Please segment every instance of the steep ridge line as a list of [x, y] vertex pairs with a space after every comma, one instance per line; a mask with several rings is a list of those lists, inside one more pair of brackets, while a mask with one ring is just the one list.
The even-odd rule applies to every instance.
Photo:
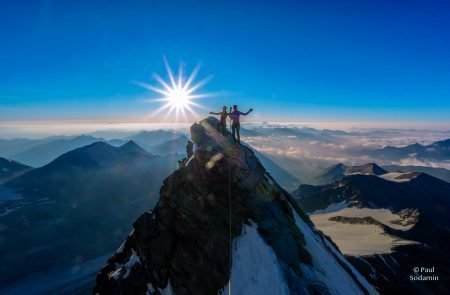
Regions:
[[[345, 259], [334, 246], [314, 228], [311, 222], [291, 196], [279, 186], [267, 172], [248, 146], [232, 144], [229, 134], [222, 136], [216, 131], [218, 120], [211, 117], [191, 126], [192, 150], [188, 151], [188, 161], [183, 167], [166, 178], [160, 191], [160, 200], [153, 210], [140, 216], [133, 225], [134, 229], [121, 247], [108, 261], [98, 275], [94, 292], [100, 294], [160, 294], [170, 289], [176, 294], [216, 294], [226, 291], [226, 285], [231, 286], [231, 277], [235, 277], [233, 256], [240, 249], [230, 248], [230, 228], [232, 242], [246, 236], [245, 228], [257, 228], [258, 238], [275, 259], [276, 263], [268, 264], [250, 250], [248, 260], [263, 263], [260, 271], [277, 268], [282, 275], [285, 286], [290, 294], [376, 294], [376, 290], [355, 270], [350, 269]], [[240, 265], [245, 276], [239, 277], [241, 281], [239, 286], [253, 284], [254, 274], [245, 270], [252, 265]], [[240, 294], [240, 290], [233, 290], [232, 294]]]

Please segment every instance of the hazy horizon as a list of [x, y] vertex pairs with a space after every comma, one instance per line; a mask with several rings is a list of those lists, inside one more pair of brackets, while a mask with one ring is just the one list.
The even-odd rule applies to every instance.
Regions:
[[[148, 131], [160, 129], [169, 130], [179, 130], [186, 131], [196, 120], [189, 122], [111, 122], [99, 120], [86, 121], [86, 120], [40, 120], [36, 121], [16, 121], [2, 122], [0, 126], [0, 139], [29, 138], [41, 138], [56, 135], [65, 135], [69, 136], [87, 134], [104, 131], [131, 132]], [[259, 126], [269, 125], [270, 126], [278, 125], [284, 127], [312, 128], [320, 130], [328, 129], [331, 130], [354, 131], [393, 130], [407, 131], [412, 130], [423, 132], [429, 132], [450, 136], [450, 129], [448, 125], [444, 124], [430, 124], [387, 122], [347, 122], [343, 121], [339, 122], [333, 121], [286, 121], [278, 120], [276, 121], [251, 121], [243, 122], [242, 126], [249, 129]]]

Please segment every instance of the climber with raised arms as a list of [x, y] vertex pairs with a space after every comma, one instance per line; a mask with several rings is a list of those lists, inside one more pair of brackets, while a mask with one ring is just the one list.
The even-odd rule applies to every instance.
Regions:
[[230, 111], [229, 115], [231, 119], [232, 123], [231, 126], [233, 139], [235, 143], [239, 144], [240, 142], [240, 115], [244, 115], [245, 116], [254, 110], [251, 107], [248, 112], [244, 113], [239, 111], [237, 105], [234, 105], [232, 111]]
[[223, 106], [223, 108], [222, 112], [209, 112], [209, 114], [216, 115], [220, 115], [220, 118], [218, 126], [218, 131], [223, 135], [225, 135], [226, 131], [226, 121], [229, 114], [227, 111], [227, 107], [225, 106]]

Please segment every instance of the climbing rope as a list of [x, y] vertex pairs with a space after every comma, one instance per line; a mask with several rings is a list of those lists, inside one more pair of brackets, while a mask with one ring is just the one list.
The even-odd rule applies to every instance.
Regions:
[[[228, 194], [229, 224], [229, 278], [228, 295], [231, 295], [231, 282], [232, 262], [232, 241], [231, 220], [231, 172], [230, 157], [230, 153], [228, 156], [228, 170], [229, 174], [228, 185]], [[232, 122], [230, 116], [230, 131], [231, 129]], [[231, 113], [231, 109], [230, 107], [230, 111]]]
[[229, 281], [228, 294], [231, 295], [231, 281], [232, 261], [232, 242], [231, 223], [231, 169], [230, 160], [228, 157], [229, 182], [228, 194], [229, 220]]

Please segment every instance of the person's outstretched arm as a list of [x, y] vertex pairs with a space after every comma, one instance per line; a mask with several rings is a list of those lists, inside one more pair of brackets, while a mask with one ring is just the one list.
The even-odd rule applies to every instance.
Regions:
[[219, 115], [222, 113], [217, 113], [210, 111], [209, 114], [215, 115]]
[[247, 115], [251, 112], [253, 111], [252, 107], [250, 110], [249, 108], [249, 111], [245, 113], [240, 112], [242, 113], [241, 114], [246, 116]]

